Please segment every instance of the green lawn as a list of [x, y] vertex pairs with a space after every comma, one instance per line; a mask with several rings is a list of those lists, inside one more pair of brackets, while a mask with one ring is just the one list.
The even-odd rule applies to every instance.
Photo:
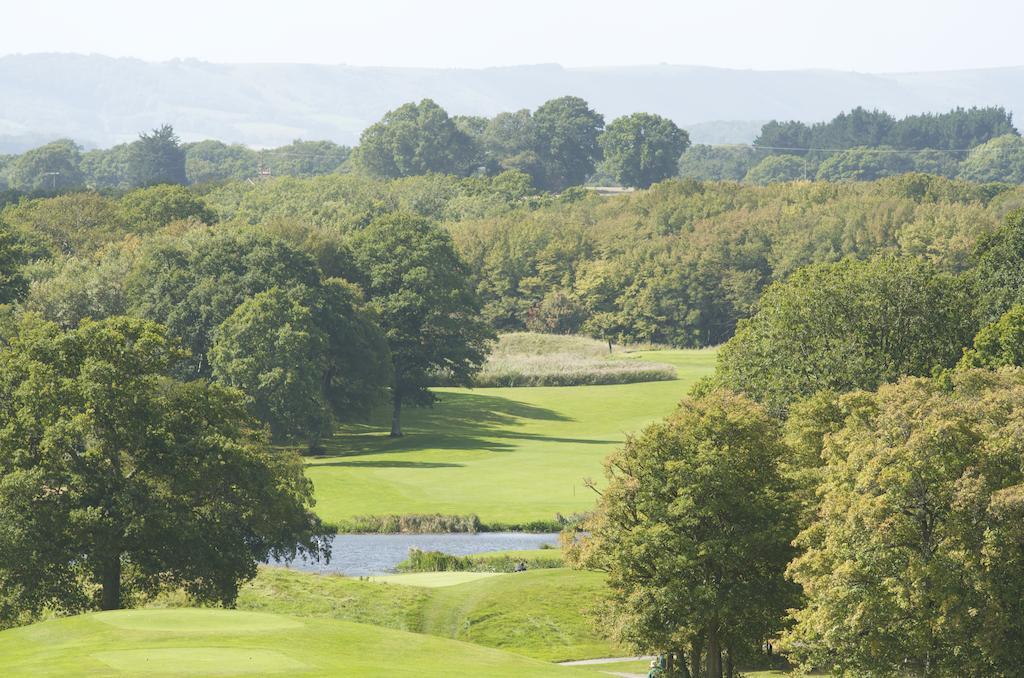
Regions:
[[[457, 582], [461, 573], [423, 573], [431, 578], [420, 585], [401, 585], [264, 567], [254, 581], [242, 588], [238, 602], [238, 609], [363, 622], [462, 640], [545, 660], [557, 661], [623, 655], [626, 650], [601, 637], [585, 611], [599, 601], [605, 590], [603, 574], [558, 568], [492, 576]], [[398, 575], [404, 578], [418, 575]]]
[[407, 408], [403, 417], [405, 437], [393, 440], [387, 436], [389, 411], [381, 409], [368, 424], [343, 427], [327, 444], [327, 455], [309, 459], [307, 473], [315, 485], [318, 512], [327, 522], [340, 523], [353, 516], [414, 513], [477, 514], [485, 524], [518, 524], [591, 509], [595, 495], [583, 486], [583, 477], [601, 479], [601, 462], [624, 438], [625, 434], [669, 413], [695, 380], [714, 371], [714, 350], [667, 350], [625, 354], [624, 359], [647, 359], [675, 364], [680, 377], [674, 381], [598, 386], [466, 389], [450, 388], [436, 389], [440, 400], [432, 409]]
[[347, 622], [236, 611], [206, 609], [148, 610], [97, 613], [54, 620], [0, 632], [0, 672], [5, 678], [17, 676], [226, 676], [291, 675], [314, 676], [445, 676], [551, 677], [593, 675], [489, 648], [435, 637]]
[[374, 583], [385, 583], [428, 588], [436, 588], [453, 586], [494, 576], [508, 576], [500, 573], [461, 571], [452, 572], [421, 572], [370, 577], [370, 581]]

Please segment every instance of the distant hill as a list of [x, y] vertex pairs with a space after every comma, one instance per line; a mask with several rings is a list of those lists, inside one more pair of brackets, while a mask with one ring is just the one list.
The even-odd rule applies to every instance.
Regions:
[[830, 71], [758, 71], [672, 65], [567, 69], [554, 64], [481, 69], [374, 68], [300, 64], [217, 64], [188, 59], [156, 63], [94, 55], [37, 54], [0, 57], [0, 151], [18, 151], [52, 137], [67, 136], [89, 146], [108, 146], [135, 138], [138, 132], [170, 121], [185, 141], [213, 138], [257, 146], [278, 146], [296, 139], [326, 139], [354, 145], [361, 131], [388, 110], [410, 100], [432, 97], [452, 114], [492, 115], [503, 110], [533, 108], [550, 98], [572, 93], [585, 98], [608, 119], [640, 109], [664, 115], [691, 130], [697, 143], [749, 142], [765, 119], [823, 120], [857, 105], [882, 108], [897, 116], [974, 105], [997, 105], [1024, 112], [1024, 67], [946, 72], [879, 75]]

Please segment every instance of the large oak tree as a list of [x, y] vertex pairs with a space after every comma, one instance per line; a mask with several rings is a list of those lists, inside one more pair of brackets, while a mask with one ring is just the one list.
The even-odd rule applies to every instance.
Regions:
[[455, 251], [448, 233], [426, 219], [406, 214], [394, 214], [377, 220], [355, 235], [352, 242], [353, 255], [359, 270], [359, 281], [368, 295], [368, 306], [375, 312], [390, 347], [393, 365], [392, 399], [393, 403], [392, 436], [401, 436], [400, 416], [402, 404], [424, 405], [435, 399], [428, 387], [441, 374], [451, 383], [469, 385], [472, 377], [482, 366], [493, 331], [481, 316], [481, 303], [471, 284], [468, 269]]
[[7, 620], [49, 609], [71, 612], [95, 608], [116, 609], [168, 588], [183, 588], [197, 600], [231, 604], [241, 583], [255, 575], [257, 564], [270, 557], [329, 556], [328, 533], [311, 510], [312, 488], [295, 453], [272, 450], [257, 437], [240, 392], [199, 381], [180, 383], [167, 375], [180, 352], [158, 324], [122, 316], [85, 324], [64, 333], [57, 326], [28, 315], [0, 355], [0, 592], [0, 611]]

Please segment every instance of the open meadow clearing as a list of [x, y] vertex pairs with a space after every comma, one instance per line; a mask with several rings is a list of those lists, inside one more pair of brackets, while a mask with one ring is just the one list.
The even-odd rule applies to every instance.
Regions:
[[367, 424], [343, 427], [328, 443], [326, 454], [308, 459], [307, 474], [315, 484], [318, 514], [327, 522], [343, 524], [354, 516], [415, 513], [476, 514], [484, 524], [522, 525], [531, 521], [552, 521], [557, 513], [566, 515], [591, 509], [595, 495], [583, 485], [583, 478], [601, 479], [601, 462], [628, 434], [669, 413], [697, 379], [713, 372], [715, 352], [707, 349], [638, 352], [628, 358], [674, 364], [678, 375], [676, 380], [614, 385], [516, 388], [437, 388], [439, 400], [432, 408], [406, 409], [403, 438], [389, 438], [386, 425], [390, 412], [383, 408]]
[[114, 611], [69, 617], [0, 632], [0, 655], [4, 661], [2, 672], [5, 677], [96, 676], [254, 676], [261, 675], [356, 676], [378, 675], [399, 676], [443, 675], [447, 676], [546, 677], [584, 675], [573, 670], [486, 647], [425, 635], [348, 622], [239, 611], [205, 609], [149, 610]]

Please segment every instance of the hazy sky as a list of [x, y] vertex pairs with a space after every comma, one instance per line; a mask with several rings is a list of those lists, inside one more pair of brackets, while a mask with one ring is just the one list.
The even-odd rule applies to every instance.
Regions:
[[571, 66], [673, 63], [759, 69], [822, 68], [882, 72], [1024, 65], [1020, 44], [1024, 10], [1023, 0], [625, 0], [618, 2], [566, 0], [368, 0], [364, 1], [262, 0], [173, 0], [159, 3], [146, 0], [5, 0], [0, 26], [0, 54], [57, 51], [129, 56], [150, 60], [193, 57], [216, 62], [301, 62], [362, 65], [476, 67], [553, 62]]

